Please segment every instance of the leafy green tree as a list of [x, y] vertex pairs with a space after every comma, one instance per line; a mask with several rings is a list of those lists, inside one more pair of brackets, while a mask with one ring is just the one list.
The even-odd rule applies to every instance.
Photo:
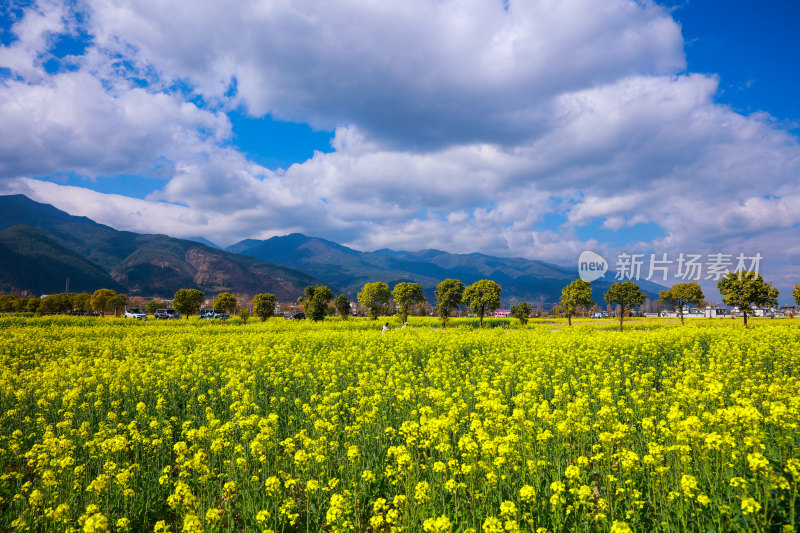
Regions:
[[17, 298], [12, 295], [0, 295], [0, 312], [12, 312], [14, 309], [14, 303]]
[[798, 284], [794, 286], [794, 288], [792, 294], [793, 297], [797, 306], [800, 306], [800, 284]]
[[115, 316], [119, 316], [124, 310], [127, 304], [127, 295], [120, 293], [109, 298], [108, 303], [109, 308], [110, 308]]
[[195, 314], [199, 313], [200, 308], [204, 300], [204, 294], [202, 291], [195, 289], [179, 289], [175, 294], [173, 300], [173, 308], [179, 313], [183, 315], [188, 319], [190, 314]]
[[533, 307], [526, 302], [522, 301], [518, 303], [513, 305], [512, 305], [510, 309], [512, 317], [519, 319], [522, 326], [525, 326], [527, 322]]
[[611, 305], [620, 305], [620, 331], [623, 331], [623, 323], [624, 313], [626, 308], [631, 309], [640, 306], [644, 301], [646, 297], [637, 284], [632, 281], [627, 281], [619, 283], [614, 283], [605, 294], [604, 298], [607, 303]]
[[770, 284], [765, 282], [761, 275], [751, 271], [740, 271], [736, 272], [729, 272], [718, 281], [717, 288], [723, 296], [723, 302], [727, 305], [739, 308], [743, 315], [745, 328], [747, 325], [747, 316], [752, 313], [751, 306], [758, 306], [763, 307], [776, 305], [779, 291]]
[[360, 304], [369, 310], [369, 316], [376, 321], [380, 314], [388, 312], [388, 306], [391, 296], [391, 292], [388, 285], [383, 282], [374, 282], [365, 284], [361, 291], [357, 294], [357, 298]]
[[30, 297], [27, 302], [26, 311], [31, 312], [37, 313], [41, 304], [41, 299], [36, 297]]
[[462, 299], [463, 303], [469, 307], [473, 312], [479, 316], [480, 324], [481, 328], [485, 314], [492, 312], [500, 307], [500, 301], [501, 287], [496, 282], [489, 280], [480, 280], [465, 288]]
[[704, 295], [701, 286], [694, 282], [689, 282], [685, 283], [676, 283], [671, 289], [660, 291], [658, 299], [676, 308], [677, 308], [683, 326], [684, 323], [684, 316], [683, 309], [685, 305], [690, 304], [698, 307], [704, 299]]
[[259, 317], [262, 322], [270, 318], [274, 315], [275, 308], [277, 304], [277, 297], [270, 293], [256, 294], [253, 300], [253, 309], [254, 315]]
[[158, 308], [159, 309], [166, 308], [167, 306], [166, 302], [157, 299], [153, 299], [148, 302], [145, 307], [145, 312], [149, 314], [154, 314]]
[[446, 327], [446, 323], [451, 313], [458, 308], [461, 303], [465, 286], [461, 281], [454, 279], [445, 279], [437, 285], [435, 290], [436, 306], [435, 305], [436, 314], [441, 317], [443, 327]]
[[334, 305], [339, 314], [343, 320], [348, 320], [350, 316], [351, 312], [351, 306], [349, 298], [345, 294], [341, 294], [334, 299]]
[[214, 310], [219, 313], [226, 312], [229, 314], [233, 314], [238, 303], [238, 302], [235, 296], [228, 292], [222, 292], [217, 295], [214, 300], [213, 305]]
[[29, 299], [27, 298], [16, 298], [13, 302], [13, 311], [18, 312], [23, 312], [27, 311], [27, 307]]
[[332, 291], [326, 286], [322, 285], [316, 286], [307, 286], [304, 291], [304, 296], [299, 298], [298, 301], [303, 304], [305, 313], [308, 318], [314, 321], [322, 321], [326, 317], [328, 304], [333, 297]]
[[114, 290], [108, 289], [97, 289], [90, 298], [90, 304], [92, 309], [104, 316], [106, 312], [110, 309], [110, 300], [117, 294]]
[[595, 305], [591, 298], [592, 290], [589, 282], [580, 279], [576, 279], [562, 289], [560, 303], [560, 309], [568, 319], [568, 325], [571, 325], [571, 319], [576, 313], [578, 307], [589, 307]]
[[241, 320], [244, 325], [247, 325], [247, 322], [250, 317], [250, 315], [249, 310], [245, 309], [244, 309], [240, 311], [239, 316]]
[[401, 282], [396, 284], [392, 292], [392, 295], [397, 305], [400, 316], [403, 323], [407, 322], [408, 313], [411, 306], [421, 303], [426, 302], [421, 285], [417, 283], [409, 282]]
[[71, 294], [71, 304], [73, 310], [88, 310], [91, 306], [91, 295], [85, 293]]
[[40, 313], [64, 313], [70, 309], [70, 303], [69, 296], [65, 293], [58, 293], [45, 296], [42, 300], [39, 309]]

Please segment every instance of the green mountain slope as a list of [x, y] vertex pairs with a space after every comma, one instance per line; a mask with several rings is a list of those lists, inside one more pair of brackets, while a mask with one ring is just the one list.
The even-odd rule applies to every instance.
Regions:
[[[36, 228], [39, 238], [46, 237], [49, 245], [39, 244], [41, 261], [35, 277], [20, 271], [26, 263], [15, 250], [26, 247], [18, 233], [9, 233], [6, 248], [0, 250], [7, 285], [36, 292], [52, 292], [48, 279], [59, 280], [57, 290], [63, 291], [65, 276], [59, 262], [44, 261], [54, 256], [66, 260], [65, 254], [83, 259], [79, 270], [85, 273], [83, 291], [115, 286], [132, 294], [171, 296], [178, 288], [197, 288], [210, 295], [225, 291], [247, 294], [271, 292], [283, 301], [293, 301], [302, 294], [305, 286], [322, 283], [317, 279], [300, 271], [218, 249], [193, 241], [173, 238], [165, 235], [140, 234], [116, 230], [83, 217], [72, 216], [49, 205], [36, 202], [22, 195], [0, 196], [0, 230], [9, 231], [21, 223]], [[70, 276], [71, 289], [78, 290]]]
[[40, 294], [64, 292], [69, 279], [69, 290], [75, 292], [92, 291], [100, 286], [119, 291], [126, 289], [119, 282], [77, 253], [65, 247], [47, 235], [43, 230], [25, 225], [17, 225], [0, 231], [0, 290], [8, 291], [14, 288], [28, 289]]

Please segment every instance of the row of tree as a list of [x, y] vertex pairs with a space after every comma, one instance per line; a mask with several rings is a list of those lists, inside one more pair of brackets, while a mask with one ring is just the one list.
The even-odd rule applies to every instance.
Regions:
[[[0, 295], [0, 312], [68, 313], [90, 309], [101, 315], [112, 313], [119, 316], [128, 303], [128, 296], [109, 289], [100, 289], [92, 293], [58, 293], [41, 298]], [[481, 327], [485, 317], [500, 307], [501, 286], [490, 280], [481, 280], [467, 286], [457, 279], [445, 279], [436, 286], [434, 311], [445, 327], [449, 317], [463, 304], [479, 317]], [[739, 309], [744, 317], [745, 326], [753, 307], [768, 307], [777, 305], [778, 290], [765, 281], [759, 273], [739, 271], [722, 276], [717, 285], [725, 304]], [[427, 302], [420, 284], [411, 282], [400, 282], [391, 290], [385, 282], [366, 283], [356, 297], [373, 320], [388, 313], [393, 298], [400, 318], [405, 323], [412, 307]], [[569, 324], [580, 308], [593, 307], [591, 284], [577, 278], [564, 288], [557, 309], [558, 313], [566, 317]], [[640, 306], [647, 297], [633, 280], [613, 284], [603, 297], [607, 304], [619, 307], [620, 327], [622, 331], [625, 312]], [[682, 323], [684, 308], [689, 305], [699, 306], [704, 299], [703, 291], [697, 282], [676, 283], [672, 288], [660, 292], [659, 300], [677, 309]], [[322, 320], [328, 313], [333, 294], [327, 286], [306, 286], [303, 296], [297, 300], [303, 305], [306, 316], [312, 320]], [[174, 309], [188, 318], [191, 314], [198, 314], [205, 300], [204, 292], [194, 289], [180, 289], [175, 293], [172, 303]], [[273, 316], [278, 302], [275, 294], [263, 293], [254, 296], [252, 303], [252, 313], [263, 321]], [[237, 297], [227, 291], [216, 295], [212, 308], [219, 313], [234, 313], [238, 303]], [[511, 306], [511, 316], [519, 319], [524, 326], [533, 307], [524, 301]], [[334, 308], [346, 320], [351, 314], [350, 299], [341, 293], [333, 302]], [[147, 303], [145, 311], [151, 314], [169, 304], [155, 298]], [[800, 307], [800, 283], [791, 294]]]
[[58, 293], [45, 296], [41, 298], [37, 297], [17, 297], [10, 295], [0, 295], [0, 312], [32, 312], [42, 314], [85, 312], [91, 310], [98, 314], [103, 315], [112, 313], [118, 315], [124, 311], [128, 298], [125, 294], [117, 293], [110, 289], [99, 289], [92, 294], [84, 293]]

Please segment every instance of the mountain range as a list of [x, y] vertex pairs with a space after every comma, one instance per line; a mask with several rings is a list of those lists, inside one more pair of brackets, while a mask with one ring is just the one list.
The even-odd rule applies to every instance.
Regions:
[[171, 297], [179, 288], [197, 288], [211, 295], [225, 291], [251, 294], [270, 291], [283, 301], [292, 301], [302, 294], [305, 286], [319, 284], [320, 280], [297, 270], [265, 262], [254, 258], [220, 250], [198, 242], [156, 234], [142, 234], [116, 230], [83, 217], [72, 216], [49, 205], [36, 202], [23, 195], [0, 196], [0, 291], [8, 291], [13, 288], [30, 291], [36, 294], [64, 292], [68, 281], [71, 292], [91, 292], [99, 288], [109, 288], [134, 295]]
[[[429, 302], [433, 303], [435, 286], [445, 278], [456, 278], [468, 285], [480, 279], [492, 279], [501, 285], [504, 305], [524, 301], [546, 307], [557, 302], [562, 288], [578, 276], [576, 270], [536, 260], [496, 257], [478, 253], [457, 254], [431, 249], [413, 252], [384, 249], [369, 252], [356, 250], [331, 241], [297, 233], [265, 240], [246, 239], [222, 250], [200, 236], [184, 239], [158, 234], [142, 234], [114, 229], [86, 218], [70, 215], [50, 205], [36, 202], [23, 195], [0, 196], [0, 290], [25, 289], [38, 294], [64, 291], [69, 277], [69, 290], [75, 292], [109, 288], [134, 295], [170, 297], [179, 288], [197, 288], [210, 295], [225, 291], [247, 294], [271, 292], [282, 301], [295, 301], [307, 285], [327, 284], [337, 295], [341, 291], [353, 299], [366, 282], [383, 281], [391, 287], [402, 281], [420, 283]], [[606, 277], [592, 283], [595, 301], [602, 303], [602, 295], [614, 280], [609, 272]], [[640, 286], [652, 299], [663, 286], [641, 280]]]
[[[507, 306], [517, 301], [525, 301], [547, 307], [559, 301], [562, 288], [577, 277], [577, 270], [536, 260], [496, 257], [478, 253], [455, 254], [433, 249], [412, 252], [383, 249], [371, 252], [358, 251], [328, 240], [296, 234], [262, 240], [247, 239], [230, 246], [227, 250], [274, 263], [299, 269], [340, 288], [352, 299], [366, 282], [383, 281], [392, 287], [399, 282], [415, 282], [420, 284], [429, 302], [434, 302], [434, 291], [437, 284], [445, 278], [460, 279], [466, 286], [481, 279], [490, 279], [502, 286], [502, 300]], [[615, 280], [612, 273], [607, 273], [606, 277], [592, 283], [594, 300], [601, 304], [603, 294]], [[639, 285], [650, 298], [657, 298], [658, 292], [666, 287], [651, 282], [639, 281]]]

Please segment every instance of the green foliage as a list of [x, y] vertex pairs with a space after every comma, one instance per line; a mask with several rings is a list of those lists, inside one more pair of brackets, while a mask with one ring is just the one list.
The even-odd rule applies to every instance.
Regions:
[[[38, 312], [41, 304], [41, 298], [32, 297], [27, 299], [26, 311], [36, 313]], [[85, 309], [88, 305], [82, 308]]]
[[637, 307], [643, 303], [646, 297], [637, 284], [631, 281], [616, 283], [612, 284], [608, 291], [605, 293], [604, 298], [607, 303], [611, 305], [620, 305], [620, 325], [619, 330], [623, 331], [623, 321], [625, 309], [629, 309]]
[[180, 289], [174, 294], [173, 304], [173, 308], [179, 313], [183, 315], [188, 319], [190, 314], [195, 314], [199, 313], [200, 308], [204, 300], [204, 293], [196, 289]]
[[463, 303], [469, 307], [473, 312], [479, 316], [480, 322], [482, 328], [484, 316], [500, 307], [500, 300], [501, 288], [496, 282], [489, 280], [480, 280], [467, 287], [464, 291], [462, 299]]
[[254, 315], [259, 317], [261, 321], [265, 321], [274, 315], [275, 308], [277, 304], [277, 297], [270, 293], [256, 294], [253, 300], [253, 309]]
[[108, 305], [111, 310], [115, 316], [118, 316], [125, 311], [124, 310], [127, 304], [128, 299], [126, 295], [121, 293], [113, 296], [108, 300]]
[[69, 295], [66, 293], [59, 293], [55, 294], [49, 295], [42, 299], [38, 309], [39, 313], [63, 313], [69, 311], [72, 307]]
[[17, 298], [12, 295], [0, 295], [0, 312], [10, 312], [14, 311], [14, 304]]
[[682, 325], [684, 321], [683, 307], [688, 304], [699, 306], [705, 297], [700, 285], [694, 282], [689, 282], [685, 283], [676, 283], [671, 289], [660, 291], [659, 298], [662, 301], [678, 309]]
[[527, 322], [531, 312], [532, 306], [526, 302], [523, 301], [516, 304], [512, 305], [510, 309], [512, 317], [519, 319], [522, 326], [525, 326]]
[[348, 320], [350, 316], [351, 312], [351, 306], [349, 298], [345, 294], [341, 294], [334, 299], [334, 305], [337, 311], [343, 320]]
[[244, 309], [240, 311], [239, 316], [243, 324], [246, 325], [248, 320], [250, 316], [249, 310], [245, 309]]
[[[90, 304], [93, 310], [104, 316], [111, 307], [111, 299], [118, 294], [114, 290], [108, 289], [97, 289], [90, 298]], [[43, 309], [41, 310], [44, 312], [50, 312]]]
[[215, 297], [213, 305], [214, 310], [219, 313], [224, 312], [231, 314], [233, 314], [238, 303], [238, 302], [235, 296], [228, 292], [222, 292]]
[[589, 307], [593, 305], [592, 297], [592, 291], [590, 283], [580, 279], [576, 279], [562, 289], [560, 304], [560, 310], [568, 319], [568, 324], [571, 325], [571, 319], [575, 314], [578, 307]]
[[396, 284], [392, 292], [392, 295], [398, 307], [399, 314], [402, 322], [405, 323], [407, 320], [409, 309], [412, 306], [426, 301], [421, 285], [417, 283], [407, 282], [401, 282]]
[[369, 309], [369, 316], [375, 321], [379, 315], [388, 313], [388, 305], [391, 297], [391, 293], [388, 285], [383, 282], [374, 282], [365, 284], [362, 290], [357, 295], [358, 300], [361, 305]]
[[304, 291], [305, 296], [298, 299], [303, 304], [305, 313], [310, 320], [317, 321], [323, 321], [327, 313], [328, 303], [333, 297], [332, 291], [326, 286], [322, 285], [316, 286], [307, 286]]
[[91, 305], [91, 295], [84, 292], [76, 294], [74, 292], [71, 296], [72, 308], [78, 310], [82, 309], [86, 310], [90, 309]]
[[793, 297], [797, 306], [800, 306], [800, 284], [798, 284], [794, 286], [794, 288], [792, 294]]
[[159, 300], [155, 299], [148, 302], [145, 307], [145, 312], [149, 314], [154, 314], [158, 308], [159, 309], [166, 308], [167, 306], [166, 302]]
[[723, 302], [727, 305], [739, 308], [743, 315], [745, 327], [747, 324], [747, 316], [752, 313], [751, 306], [767, 307], [776, 305], [779, 291], [770, 284], [765, 282], [761, 275], [751, 271], [729, 272], [719, 280], [717, 285], [718, 289], [723, 296]]
[[446, 327], [447, 320], [452, 312], [457, 309], [461, 303], [464, 291], [464, 285], [460, 280], [447, 278], [438, 284], [435, 291], [436, 305], [436, 314], [441, 318], [443, 327]]

